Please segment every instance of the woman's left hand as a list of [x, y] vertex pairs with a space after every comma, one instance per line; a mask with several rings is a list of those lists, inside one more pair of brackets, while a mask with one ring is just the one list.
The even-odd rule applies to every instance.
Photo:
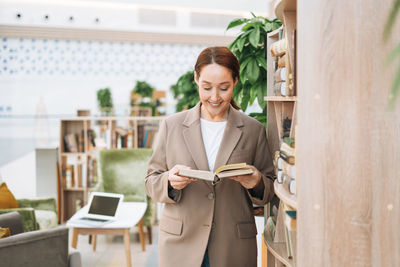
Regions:
[[229, 178], [238, 182], [244, 187], [247, 189], [252, 189], [256, 187], [260, 182], [262, 177], [260, 171], [259, 173], [258, 169], [251, 165], [248, 166], [253, 170], [253, 173], [248, 175], [244, 175], [231, 177]]

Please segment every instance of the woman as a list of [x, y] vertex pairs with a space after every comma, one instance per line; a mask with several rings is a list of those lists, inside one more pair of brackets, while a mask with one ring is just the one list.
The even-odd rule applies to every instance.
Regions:
[[[199, 88], [200, 102], [192, 109], [172, 115], [161, 123], [153, 155], [150, 161], [148, 173], [145, 181], [147, 194], [154, 200], [165, 204], [160, 222], [159, 245], [159, 266], [183, 267], [202, 266], [223, 267], [225, 266], [257, 266], [256, 228], [251, 204], [264, 205], [273, 198], [273, 187], [272, 180], [273, 166], [263, 125], [254, 119], [238, 111], [238, 107], [232, 98], [233, 89], [239, 78], [239, 64], [235, 56], [225, 47], [211, 47], [202, 51], [197, 60], [195, 67], [195, 80]], [[213, 171], [222, 165], [243, 162], [250, 164], [254, 174], [225, 178], [215, 185], [207, 181], [178, 176], [179, 170], [187, 168]]]

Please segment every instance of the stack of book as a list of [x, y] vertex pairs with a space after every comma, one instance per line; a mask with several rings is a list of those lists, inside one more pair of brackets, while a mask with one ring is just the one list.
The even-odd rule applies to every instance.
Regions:
[[279, 40], [270, 46], [270, 53], [275, 59], [275, 68], [276, 70], [274, 76], [274, 94], [278, 96], [294, 96], [294, 87], [293, 74], [289, 72], [287, 67], [288, 57], [288, 44], [286, 38], [282, 38], [283, 34], [283, 29], [279, 35]]
[[[83, 128], [80, 133], [70, 133], [65, 135], [64, 138], [64, 152], [70, 152], [75, 153], [79, 152], [81, 153], [85, 152], [84, 132]], [[95, 148], [95, 134], [93, 130], [89, 129], [88, 131], [87, 129], [87, 137], [88, 143], [86, 149], [89, 150]]]
[[[282, 142], [281, 146], [279, 151], [276, 151], [274, 159], [274, 164], [276, 172], [277, 178], [278, 183], [282, 183], [286, 190], [292, 194], [296, 194], [296, 174], [295, 157], [295, 153], [294, 148], [285, 142]], [[292, 144], [294, 145], [294, 141]]]

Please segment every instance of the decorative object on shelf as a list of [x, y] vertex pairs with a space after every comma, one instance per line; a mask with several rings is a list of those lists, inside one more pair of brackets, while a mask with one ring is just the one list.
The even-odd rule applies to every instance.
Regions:
[[240, 79], [234, 90], [234, 98], [244, 111], [257, 99], [258, 103], [263, 110], [265, 106], [264, 98], [267, 79], [266, 73], [267, 69], [267, 65], [265, 52], [266, 42], [265, 40], [268, 33], [280, 27], [281, 23], [278, 19], [270, 20], [268, 18], [257, 16], [252, 13], [253, 18], [242, 18], [231, 21], [227, 28], [227, 30], [243, 25], [240, 35], [228, 46], [238, 59], [240, 64]]
[[172, 85], [170, 88], [172, 91], [174, 96], [178, 101], [176, 108], [177, 112], [184, 110], [189, 109], [193, 107], [200, 101], [198, 93], [198, 88], [195, 82], [194, 77], [194, 71], [188, 71], [179, 78], [176, 84]]
[[111, 115], [113, 110], [112, 111], [113, 106], [112, 97], [111, 93], [110, 88], [104, 88], [97, 91], [97, 98], [99, 107], [102, 114], [107, 115]]

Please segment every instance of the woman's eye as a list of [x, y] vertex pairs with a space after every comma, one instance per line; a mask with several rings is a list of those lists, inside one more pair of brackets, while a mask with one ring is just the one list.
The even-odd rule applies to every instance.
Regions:
[[205, 90], [211, 90], [213, 88], [211, 87], [204, 87]]
[[230, 88], [219, 88], [223, 91], [226, 91]]

